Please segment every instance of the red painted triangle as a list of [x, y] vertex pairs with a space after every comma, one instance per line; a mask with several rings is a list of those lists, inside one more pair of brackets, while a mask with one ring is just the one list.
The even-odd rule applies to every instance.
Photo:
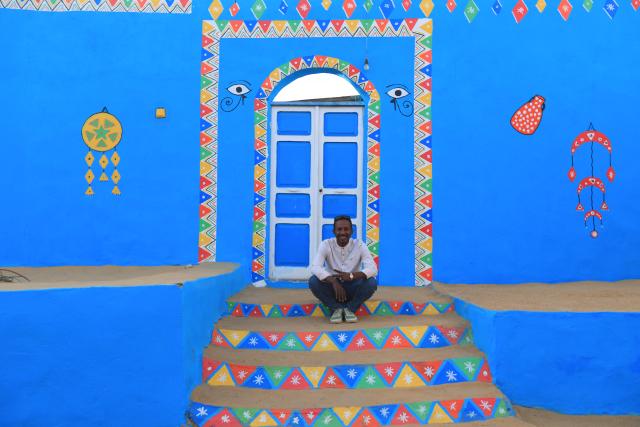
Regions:
[[260, 263], [259, 262], [254, 260], [252, 263], [252, 271], [258, 271], [262, 270], [264, 266]]
[[362, 331], [359, 331], [353, 338], [349, 346], [347, 347], [347, 351], [373, 350], [376, 348]]
[[371, 412], [367, 409], [363, 409], [362, 411], [353, 422], [351, 427], [371, 427], [377, 425], [376, 419]]
[[251, 311], [249, 314], [249, 317], [264, 317], [264, 315], [260, 309], [260, 307], [256, 305]]
[[370, 194], [377, 198], [379, 198], [380, 193], [379, 192], [379, 185], [375, 185], [377, 186], [371, 188], [368, 192]]
[[204, 104], [201, 104], [200, 107], [200, 113], [201, 117], [204, 117], [211, 113], [213, 111], [211, 108]]
[[420, 424], [419, 422], [404, 405], [400, 405], [397, 410], [394, 417], [391, 422], [391, 425], [403, 425], [407, 424], [412, 425], [416, 425]]
[[285, 422], [290, 418], [292, 411], [291, 409], [274, 409], [270, 412], [272, 412], [278, 420], [281, 426], [282, 425], [290, 425]]
[[339, 32], [341, 29], [344, 23], [344, 20], [332, 20], [331, 22], [336, 31]]
[[431, 51], [429, 50], [418, 55], [418, 57], [426, 62], [431, 63]]
[[203, 47], [209, 46], [209, 45], [213, 43], [213, 39], [207, 36], [205, 36], [203, 35], [202, 39], [202, 43]]
[[368, 311], [366, 309], [364, 304], [363, 304], [355, 311], [356, 316], [364, 316], [369, 315]]
[[298, 332], [297, 335], [298, 337], [305, 347], [309, 348], [315, 343], [317, 339], [320, 334], [320, 332]]
[[432, 89], [432, 87], [431, 78], [428, 78], [419, 83], [419, 86], [427, 90], [427, 91], [431, 91]]
[[200, 218], [203, 218], [210, 214], [212, 210], [206, 206], [201, 204], [199, 214], [200, 212]]
[[403, 302], [401, 301], [389, 301], [389, 305], [392, 311], [393, 312], [397, 314], [400, 309], [402, 308]]
[[312, 30], [315, 23], [315, 21], [313, 20], [303, 20], [303, 24], [307, 31], [311, 31]]
[[271, 22], [270, 20], [262, 20], [258, 22], [258, 23], [260, 27], [265, 33], [268, 32]]
[[387, 385], [391, 385], [395, 379], [399, 372], [403, 362], [393, 362], [391, 363], [379, 364], [374, 366], [377, 371], [378, 371], [380, 375], [387, 384]]
[[418, 362], [412, 362], [411, 364], [416, 372], [427, 382], [430, 383], [436, 375], [442, 363], [441, 359], [436, 361]]
[[201, 132], [200, 139], [200, 144], [204, 146], [209, 144], [212, 140], [212, 138], [204, 132]]
[[373, 154], [377, 156], [381, 155], [380, 154], [380, 145], [377, 143], [373, 145], [372, 146], [368, 151]]
[[213, 332], [212, 337], [211, 343], [216, 346], [225, 347], [230, 347], [230, 346], [223, 336], [216, 331]]
[[201, 65], [201, 74], [204, 75], [209, 73], [213, 71], [213, 67], [212, 67], [205, 62], [202, 62]]
[[237, 304], [231, 314], [235, 317], [244, 317], [244, 313], [243, 312], [240, 304]]
[[332, 368], [327, 368], [323, 379], [319, 387], [322, 388], [345, 388], [345, 385]]
[[418, 128], [428, 134], [431, 134], [432, 130], [432, 124], [430, 120], [428, 121], [427, 121]]
[[371, 82], [369, 81], [368, 80], [365, 86], [365, 91], [370, 92], [374, 90], [375, 88]]
[[211, 181], [205, 177], [201, 177], [200, 182], [200, 187], [201, 189], [205, 189], [207, 187], [212, 184], [212, 181]]
[[254, 104], [254, 110], [260, 110], [266, 108], [266, 103], [259, 99], [255, 99]]
[[305, 314], [310, 315], [311, 315], [313, 311], [316, 306], [316, 304], [302, 304], [301, 307]]
[[259, 150], [265, 147], [266, 147], [266, 143], [259, 139], [255, 139], [254, 142], [254, 148], [257, 150]]
[[183, 7], [184, 9], [190, 2], [190, 0], [179, 0], [180, 3]]
[[464, 400], [448, 400], [446, 401], [441, 401], [440, 404], [442, 405], [452, 418], [457, 419], [463, 406], [464, 402]]
[[377, 127], [380, 127], [380, 115], [377, 115], [375, 116], [369, 120], [369, 124], [370, 123]]
[[290, 310], [292, 306], [291, 304], [284, 304], [279, 306], [284, 317], [285, 316], [286, 316]]
[[476, 405], [483, 413], [486, 417], [490, 416], [492, 413], [495, 405], [496, 399], [494, 398], [473, 398], [472, 400]]
[[242, 27], [243, 23], [243, 21], [239, 20], [232, 20], [231, 19], [230, 24], [234, 32], [237, 33], [240, 28]]
[[199, 248], [199, 260], [201, 261], [210, 257], [211, 255], [211, 253], [201, 248]]
[[315, 58], [318, 65], [322, 67], [326, 61], [327, 60], [327, 56], [320, 55], [316, 55]]
[[423, 197], [419, 199], [420, 203], [428, 207], [432, 207], [431, 194], [428, 195]]
[[146, 0], [136, 0], [136, 2], [141, 9], [144, 8], [145, 3], [146, 5]]
[[485, 360], [479, 372], [477, 377], [477, 381], [483, 382], [487, 382], [491, 383], [492, 381], [492, 375], [487, 361]]
[[271, 81], [269, 77], [267, 77], [263, 82], [261, 86], [263, 89], [270, 90], [272, 89], [272, 86]]
[[260, 181], [255, 180], [254, 183], [254, 190], [255, 192], [259, 192], [261, 190], [265, 187], [265, 184]]
[[280, 332], [261, 332], [259, 333], [271, 346], [275, 347], [278, 345], [285, 335], [284, 333]]
[[254, 213], [253, 217], [254, 221], [264, 216], [265, 214], [266, 213], [257, 207], [254, 207]]
[[384, 348], [411, 348], [412, 346], [410, 342], [406, 338], [400, 334], [398, 330], [393, 330], [387, 339]]
[[206, 382], [207, 379], [214, 373], [221, 363], [208, 358], [203, 358], [202, 367], [202, 382]]
[[423, 233], [429, 236], [432, 236], [432, 224], [428, 224], [420, 229]]
[[451, 344], [457, 344], [461, 337], [464, 331], [464, 328], [444, 327], [438, 326], [438, 328], [442, 334]]
[[420, 157], [429, 162], [432, 162], [432, 150], [428, 150], [424, 152], [420, 155]]
[[292, 60], [291, 59], [290, 63], [292, 67], [296, 70], [298, 70], [301, 62], [302, 60], [302, 58], [296, 58]]
[[110, 5], [113, 7], [117, 4], [118, 0], [109, 0]]
[[427, 304], [428, 303], [422, 303], [422, 304], [411, 302], [411, 304], [413, 307], [416, 313], [421, 313], [424, 309]]
[[352, 77], [360, 72], [359, 71], [356, 67], [352, 66], [354, 65], [349, 65], [348, 69], [348, 73], [349, 77]]
[[311, 426], [322, 410], [318, 408], [315, 408], [311, 409], [305, 409], [301, 411], [300, 411], [305, 420], [306, 425], [307, 425]]
[[419, 275], [425, 279], [431, 281], [432, 279], [432, 269], [430, 268], [428, 269], [420, 272]]
[[236, 383], [240, 385], [244, 383], [257, 368], [254, 366], [246, 366], [230, 364], [229, 365], [232, 374], [236, 381]]
[[381, 32], [383, 32], [386, 27], [388, 23], [388, 20], [384, 19], [375, 19], [376, 25]]
[[311, 386], [299, 370], [298, 368], [294, 368], [291, 373], [285, 381], [280, 385], [281, 389], [292, 390], [301, 390], [310, 389]]
[[227, 409], [224, 409], [214, 417], [208, 420], [204, 425], [206, 427], [212, 427], [225, 425], [223, 426], [227, 427], [241, 427], [242, 425], [236, 417]]
[[415, 18], [406, 18], [405, 21], [410, 30], [413, 30], [417, 22], [417, 19]]
[[376, 214], [367, 220], [367, 222], [375, 226], [379, 226], [379, 214]]

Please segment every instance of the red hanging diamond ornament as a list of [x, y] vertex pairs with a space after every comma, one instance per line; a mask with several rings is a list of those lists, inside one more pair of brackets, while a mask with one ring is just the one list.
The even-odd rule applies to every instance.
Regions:
[[577, 174], [574, 167], [573, 166], [569, 169], [568, 176], [568, 177], [572, 183], [574, 181], [577, 175]]
[[304, 19], [306, 19], [310, 12], [311, 6], [308, 0], [300, 0], [297, 5], [296, 9], [301, 17]]
[[238, 13], [240, 10], [240, 8], [237, 2], [234, 2], [232, 6], [231, 6], [229, 10], [232, 17], [235, 17]]
[[615, 177], [615, 172], [614, 168], [610, 166], [607, 171], [606, 175], [610, 182], [613, 182]]
[[411, 6], [412, 2], [411, 0], [403, 0], [402, 2], [402, 6], [405, 11], [408, 11]]
[[522, 0], [518, 0], [518, 2], [517, 2], [512, 10], [512, 14], [517, 23], [521, 23], [519, 22], [525, 17], [528, 12], [528, 9], [526, 3]]
[[356, 8], [356, 2], [353, 0], [344, 0], [343, 5], [343, 10], [348, 19], [349, 18], [350, 18]]
[[450, 13], [452, 13], [455, 9], [457, 5], [455, 1], [456, 0], [448, 0], [446, 4], [446, 6]]
[[558, 6], [557, 10], [564, 20], [567, 21], [572, 11], [573, 7], [569, 1], [570, 0], [561, 0], [560, 4]]
[[632, 0], [631, 4], [635, 11], [639, 11], [638, 10], [640, 7], [640, 0]]

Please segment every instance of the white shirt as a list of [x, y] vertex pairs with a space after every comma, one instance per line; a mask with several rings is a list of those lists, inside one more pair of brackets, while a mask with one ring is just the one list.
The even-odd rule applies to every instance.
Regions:
[[345, 247], [339, 247], [336, 237], [322, 241], [311, 266], [311, 273], [321, 280], [324, 280], [338, 271], [350, 273], [360, 271], [365, 274], [367, 278], [371, 278], [377, 274], [377, 267], [370, 252], [365, 244], [359, 240], [351, 239]]

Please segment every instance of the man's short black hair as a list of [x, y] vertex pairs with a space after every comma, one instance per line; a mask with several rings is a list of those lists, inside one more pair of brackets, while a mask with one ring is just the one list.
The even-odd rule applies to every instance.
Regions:
[[341, 220], [345, 220], [349, 222], [352, 227], [353, 225], [350, 216], [346, 215], [339, 215], [334, 218], [333, 226], [335, 227], [337, 222]]

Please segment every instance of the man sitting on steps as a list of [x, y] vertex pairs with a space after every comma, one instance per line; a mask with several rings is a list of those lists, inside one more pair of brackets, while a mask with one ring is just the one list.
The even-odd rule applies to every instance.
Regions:
[[330, 318], [330, 323], [340, 323], [344, 321], [352, 323], [358, 320], [354, 312], [367, 300], [373, 295], [377, 288], [377, 282], [375, 277], [377, 273], [377, 267], [368, 248], [362, 241], [351, 239], [353, 232], [351, 218], [347, 216], [339, 216], [334, 219], [333, 231], [335, 238], [324, 240], [320, 245], [311, 267], [312, 276], [309, 280], [309, 287], [312, 293], [333, 312]]

